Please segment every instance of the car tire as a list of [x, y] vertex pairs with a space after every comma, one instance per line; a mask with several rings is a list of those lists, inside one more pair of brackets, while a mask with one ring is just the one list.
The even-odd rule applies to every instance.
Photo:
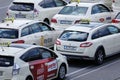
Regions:
[[60, 67], [58, 74], [57, 80], [63, 80], [65, 77], [66, 73], [66, 69], [65, 65], [62, 64]]
[[29, 76], [25, 79], [28, 80], [32, 80], [34, 79], [30, 76]]
[[95, 64], [97, 65], [101, 65], [103, 63], [104, 59], [104, 53], [103, 49], [100, 49], [96, 51], [95, 58]]

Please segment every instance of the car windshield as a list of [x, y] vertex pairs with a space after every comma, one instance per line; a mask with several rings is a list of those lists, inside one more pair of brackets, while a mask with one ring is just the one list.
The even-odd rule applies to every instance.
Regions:
[[13, 66], [14, 62], [14, 57], [8, 56], [0, 56], [0, 67], [4, 67]]
[[13, 3], [13, 4], [10, 8], [10, 10], [17, 11], [30, 11], [34, 10], [34, 4], [32, 3]]
[[59, 13], [59, 14], [72, 15], [85, 15], [88, 9], [88, 7], [84, 7], [76, 6], [65, 6]]
[[78, 41], [79, 42], [86, 41], [88, 37], [88, 33], [84, 32], [76, 31], [64, 31], [59, 38], [59, 39], [67, 41]]
[[4, 38], [13, 39], [18, 38], [18, 30], [14, 29], [7, 29], [3, 28], [5, 29], [1, 28], [0, 29], [0, 38]]

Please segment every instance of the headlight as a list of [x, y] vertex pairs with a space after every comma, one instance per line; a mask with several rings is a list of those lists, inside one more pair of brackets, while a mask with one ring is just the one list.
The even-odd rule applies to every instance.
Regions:
[[12, 75], [13, 74], [14, 75], [18, 75], [19, 73], [20, 68], [18, 64], [14, 64], [13, 69]]

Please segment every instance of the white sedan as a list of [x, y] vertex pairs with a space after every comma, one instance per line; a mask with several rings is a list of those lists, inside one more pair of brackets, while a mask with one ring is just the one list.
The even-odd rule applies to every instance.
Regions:
[[45, 22], [49, 24], [50, 24], [50, 21], [53, 16], [60, 11], [63, 7], [64, 6], [68, 3], [62, 0], [14, 0], [11, 4], [8, 10], [8, 17], [20, 18], [24, 18], [31, 19], [40, 20]]
[[33, 44], [38, 45], [45, 46], [49, 48], [52, 48], [54, 45], [55, 41], [61, 32], [60, 31], [56, 31], [55, 29], [50, 27], [50, 26], [45, 23], [40, 21], [28, 20], [19, 19], [10, 21], [10, 19], [2, 23], [0, 23], [0, 43], [20, 43]]
[[69, 26], [74, 24], [78, 22], [82, 19], [87, 19], [91, 21], [100, 22], [111, 22], [115, 15], [115, 13], [113, 12], [107, 7], [103, 4], [97, 3], [78, 3], [74, 2], [70, 4], [69, 4], [63, 8], [60, 12], [53, 17], [51, 21], [51, 26], [55, 28], [61, 29], [61, 28], [63, 29], [69, 27]]
[[56, 53], [53, 51], [47, 48], [39, 46], [34, 45], [20, 44], [12, 44], [7, 47], [4, 47], [0, 48], [0, 80], [49, 80], [57, 78], [57, 80], [62, 80], [64, 79], [66, 74], [68, 70], [68, 64], [65, 56], [64, 56], [60, 54]]
[[62, 34], [61, 34], [57, 40], [55, 45], [54, 46], [54, 50], [57, 52], [67, 56], [69, 58], [85, 59], [88, 60], [94, 60], [96, 64], [102, 64], [104, 60], [104, 58], [109, 56], [120, 52], [120, 30], [119, 26], [120, 26], [119, 24], [115, 24], [107, 23], [109, 24], [97, 23], [87, 23], [83, 24], [83, 23], [81, 24], [77, 24], [64, 30]]

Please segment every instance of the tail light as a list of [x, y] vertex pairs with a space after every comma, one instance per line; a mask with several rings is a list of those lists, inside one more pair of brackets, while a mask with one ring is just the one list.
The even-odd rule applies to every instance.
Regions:
[[52, 23], [57, 23], [57, 20], [53, 18], [51, 20]]
[[89, 42], [85, 42], [85, 43], [80, 44], [80, 47], [85, 47], [83, 48], [88, 47], [89, 47], [94, 43]]
[[57, 39], [55, 44], [57, 45], [61, 45], [61, 42]]
[[112, 23], [119, 23], [120, 21], [119, 21], [115, 19], [114, 20], [113, 18]]
[[18, 40], [18, 41], [11, 42], [14, 43], [24, 43], [26, 41], [22, 40]]

